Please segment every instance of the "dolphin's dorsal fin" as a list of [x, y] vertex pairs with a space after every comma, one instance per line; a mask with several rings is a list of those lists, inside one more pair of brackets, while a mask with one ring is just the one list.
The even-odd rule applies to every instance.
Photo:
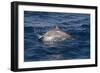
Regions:
[[57, 26], [55, 26], [55, 29], [59, 29], [59, 27]]

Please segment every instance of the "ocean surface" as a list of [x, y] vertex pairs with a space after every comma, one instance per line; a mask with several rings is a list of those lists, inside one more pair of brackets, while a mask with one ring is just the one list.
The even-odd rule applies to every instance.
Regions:
[[[90, 57], [90, 14], [70, 13], [65, 13], [49, 12], [44, 12], [24, 11], [24, 60], [25, 62], [38, 61], [44, 61], [61, 60], [66, 60], [83, 59], [89, 59]], [[51, 45], [49, 46], [44, 44], [39, 38], [40, 34], [41, 36], [47, 32], [51, 29], [55, 27], [56, 26], [58, 26], [60, 29], [69, 34], [72, 36], [72, 39], [66, 40], [62, 42], [54, 44], [53, 45], [52, 47]]]

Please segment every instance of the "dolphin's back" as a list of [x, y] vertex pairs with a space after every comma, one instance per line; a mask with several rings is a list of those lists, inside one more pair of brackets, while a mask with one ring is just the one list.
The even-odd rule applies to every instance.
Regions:
[[53, 42], [62, 41], [71, 37], [70, 35], [64, 32], [58, 28], [56, 28], [47, 32], [43, 35], [43, 42]]

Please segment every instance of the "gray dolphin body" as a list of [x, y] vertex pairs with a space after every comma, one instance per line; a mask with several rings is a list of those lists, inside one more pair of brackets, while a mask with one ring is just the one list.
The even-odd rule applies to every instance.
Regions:
[[55, 28], [51, 30], [50, 30], [43, 35], [42, 37], [42, 41], [46, 44], [54, 44], [52, 43], [63, 41], [67, 39], [71, 38], [71, 36], [63, 31], [58, 27], [56, 25], [56, 28]]

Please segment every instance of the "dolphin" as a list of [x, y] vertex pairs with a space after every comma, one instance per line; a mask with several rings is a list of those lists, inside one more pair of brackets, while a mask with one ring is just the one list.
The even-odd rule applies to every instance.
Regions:
[[46, 44], [54, 44], [52, 43], [63, 41], [67, 39], [71, 38], [71, 35], [67, 34], [69, 33], [66, 33], [59, 28], [57, 25], [56, 27], [50, 30], [40, 37], [41, 39], [42, 37], [42, 41]]

